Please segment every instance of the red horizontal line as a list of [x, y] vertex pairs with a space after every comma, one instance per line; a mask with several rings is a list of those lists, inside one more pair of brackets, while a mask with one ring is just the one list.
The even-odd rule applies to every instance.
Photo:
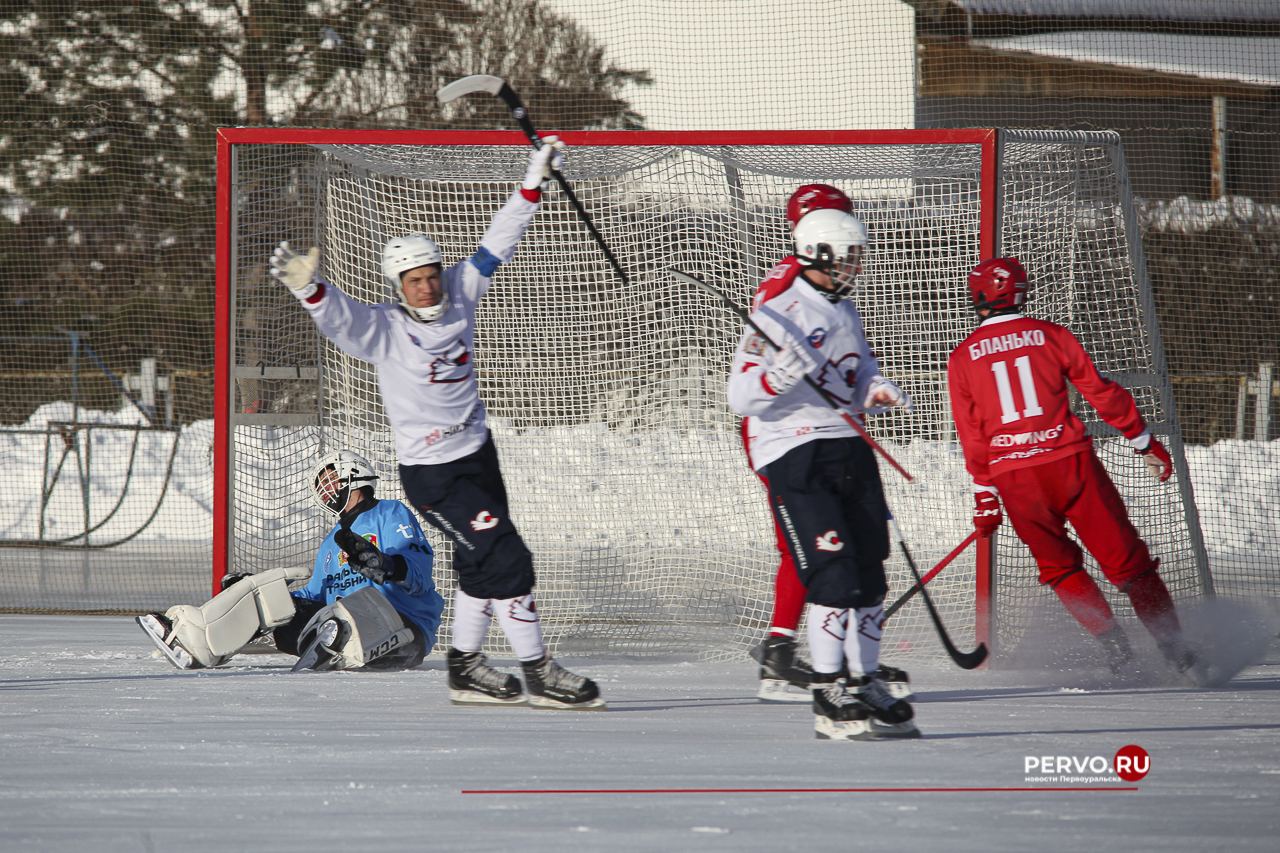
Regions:
[[944, 787], [834, 788], [641, 788], [619, 789], [528, 789], [460, 790], [461, 794], [581, 794], [686, 793], [890, 793], [913, 792], [1001, 792], [1054, 791], [1107, 791], [1112, 792], [1137, 791], [1139, 787], [1108, 787], [1070, 786], [1066, 787]]
[[[891, 145], [906, 143], [923, 144], [983, 144], [995, 141], [993, 129], [912, 129], [905, 130], [745, 131], [556, 131], [568, 145]], [[434, 145], [528, 145], [527, 137], [520, 131], [455, 131], [301, 128], [242, 128], [224, 127], [216, 129], [220, 142], [235, 144], [329, 144]]]

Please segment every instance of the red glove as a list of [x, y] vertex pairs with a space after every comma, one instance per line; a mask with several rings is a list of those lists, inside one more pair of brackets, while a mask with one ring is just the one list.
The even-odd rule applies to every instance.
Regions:
[[984, 536], [992, 534], [1002, 524], [1002, 513], [998, 495], [993, 491], [983, 490], [975, 492], [976, 504], [973, 513], [974, 524], [978, 531]]
[[1173, 468], [1171, 458], [1168, 451], [1152, 436], [1145, 450], [1134, 451], [1141, 456], [1151, 474], [1157, 478], [1161, 483], [1166, 482], [1171, 477]]

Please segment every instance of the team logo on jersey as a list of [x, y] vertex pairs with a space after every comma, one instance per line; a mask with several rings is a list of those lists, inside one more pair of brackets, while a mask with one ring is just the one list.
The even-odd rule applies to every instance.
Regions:
[[753, 331], [744, 342], [743, 347], [743, 351], [745, 355], [760, 356], [764, 354], [766, 346], [763, 337]]
[[837, 552], [841, 550], [845, 547], [845, 543], [838, 538], [836, 530], [832, 529], [816, 537], [815, 546], [819, 551]]
[[820, 327], [810, 332], [807, 338], [809, 344], [815, 348], [821, 348], [822, 345], [827, 335], [827, 331]]
[[[338, 551], [338, 563], [339, 567], [346, 566], [348, 562], [348, 555], [340, 549]], [[370, 542], [376, 547], [378, 544], [378, 538], [376, 533], [371, 533], [367, 534], [363, 534], [363, 538]]]
[[431, 364], [430, 377], [432, 383], [455, 383], [464, 381], [471, 376], [471, 353], [463, 340], [459, 339], [449, 346], [444, 355], [435, 359]]
[[842, 404], [849, 405], [853, 400], [860, 354], [855, 352], [843, 355], [837, 360], [828, 360], [817, 376], [816, 381], [830, 396]]
[[499, 524], [499, 519], [489, 514], [488, 510], [482, 510], [477, 515], [470, 523], [472, 528], [477, 532], [491, 529]]
[[1065, 425], [1061, 424], [1044, 430], [1038, 430], [1015, 434], [1001, 434], [993, 436], [988, 444], [992, 447], [1009, 447], [1028, 444], [1036, 444], [1040, 442], [1057, 439], [1063, 432]]

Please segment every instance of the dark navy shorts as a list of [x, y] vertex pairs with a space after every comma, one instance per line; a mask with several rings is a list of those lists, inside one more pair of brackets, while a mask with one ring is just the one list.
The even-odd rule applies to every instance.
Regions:
[[870, 607], [882, 602], [887, 592], [884, 563], [891, 552], [887, 527], [888, 513], [874, 451], [859, 437], [816, 439], [792, 449], [760, 471], [767, 479], [771, 509], [791, 551], [800, 580], [808, 588], [807, 602], [837, 608]]
[[450, 538], [454, 544], [453, 564], [463, 593], [479, 599], [506, 599], [526, 595], [533, 590], [535, 578], [531, 554], [511, 520], [496, 448], [491, 436], [479, 450], [459, 459], [440, 464], [399, 466], [402, 485], [412, 505], [427, 522]]

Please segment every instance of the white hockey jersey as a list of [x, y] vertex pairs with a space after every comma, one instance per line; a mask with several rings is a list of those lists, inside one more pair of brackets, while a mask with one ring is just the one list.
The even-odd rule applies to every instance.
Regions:
[[476, 305], [489, 289], [492, 274], [500, 263], [510, 262], [539, 205], [517, 191], [495, 215], [475, 255], [444, 270], [442, 288], [448, 299], [447, 311], [433, 323], [419, 323], [396, 303], [361, 304], [327, 282], [322, 296], [316, 304], [303, 303], [321, 331], [343, 352], [375, 365], [384, 408], [394, 433], [397, 456], [403, 465], [437, 464], [455, 460], [478, 450], [488, 438], [485, 407], [479, 396], [473, 362]]
[[[779, 347], [792, 343], [802, 346], [817, 365], [808, 375], [852, 416], [886, 411], [879, 407], [862, 409], [869, 383], [880, 375], [878, 363], [868, 344], [859, 312], [850, 301], [842, 299], [833, 303], [799, 276], [802, 268], [793, 256], [781, 261], [764, 280], [753, 298], [751, 318]], [[776, 352], [748, 325], [737, 348], [728, 385], [728, 403], [735, 412], [745, 417], [744, 432], [750, 464], [757, 472], [795, 447], [816, 439], [858, 435], [854, 429], [804, 381], [778, 396], [764, 384], [764, 376]]]

